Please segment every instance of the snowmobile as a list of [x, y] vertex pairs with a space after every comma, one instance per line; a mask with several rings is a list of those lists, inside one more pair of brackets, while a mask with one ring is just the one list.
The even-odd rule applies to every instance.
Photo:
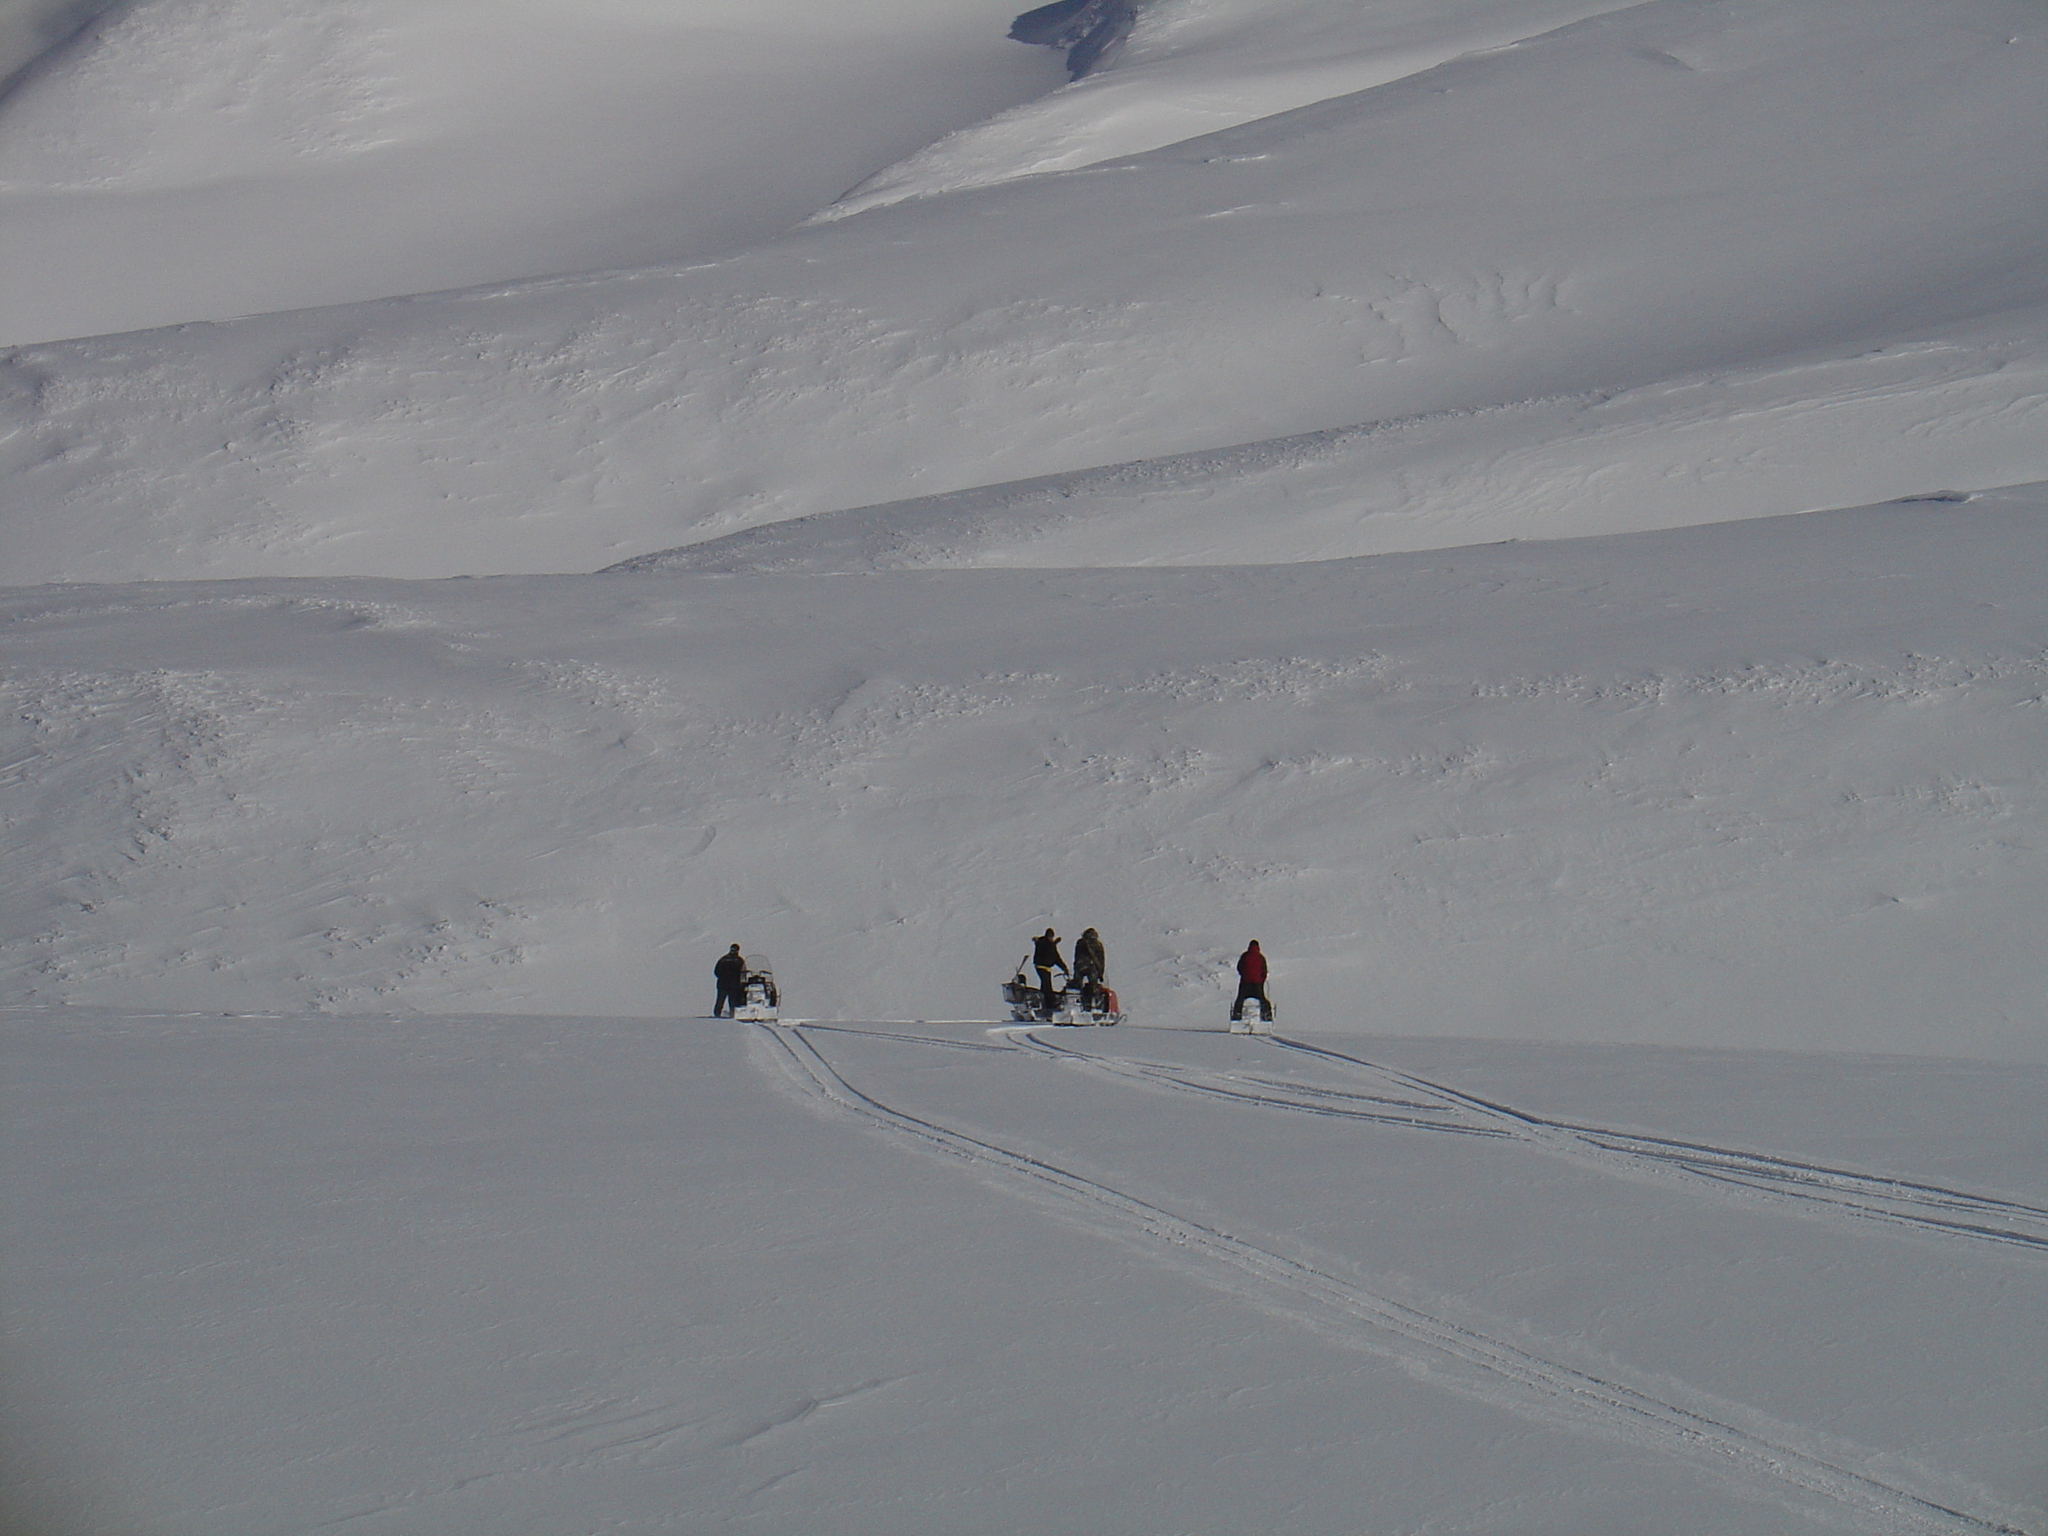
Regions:
[[778, 1022], [779, 994], [771, 966], [765, 961], [757, 960], [749, 963], [740, 988], [741, 998], [732, 1015], [735, 1020], [755, 1022]]
[[1032, 976], [1031, 957], [1027, 955], [1012, 978], [1001, 985], [1002, 995], [1014, 1021], [1069, 1026], [1114, 1026], [1126, 1020], [1113, 989], [1098, 981], [1064, 977], [1048, 1010], [1040, 987]]
[[1229, 1028], [1231, 1033], [1262, 1035], [1271, 1035], [1273, 1021], [1257, 998], [1245, 999], [1241, 1012], [1241, 1017], [1231, 1019]]

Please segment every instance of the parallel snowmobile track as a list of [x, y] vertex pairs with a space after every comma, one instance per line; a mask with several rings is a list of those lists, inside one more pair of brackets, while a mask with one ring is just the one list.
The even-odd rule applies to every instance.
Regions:
[[[805, 1094], [840, 1112], [966, 1163], [1025, 1193], [1079, 1207], [1086, 1216], [1162, 1245], [1189, 1276], [1245, 1295], [1244, 1279], [1255, 1282], [1249, 1294], [1309, 1308], [1325, 1326], [1334, 1325], [1365, 1347], [1447, 1374], [1453, 1386], [1532, 1420], [1595, 1432], [1717, 1466], [1755, 1486], [1776, 1482], [1835, 1501], [1883, 1522], [1870, 1530], [2029, 1536], [2021, 1528], [1977, 1515], [1794, 1446], [1790, 1436], [1741, 1427], [1722, 1416], [1736, 1405], [1690, 1406], [1538, 1355], [1482, 1331], [1378, 1295], [1346, 1279], [1044, 1160], [895, 1108], [857, 1088], [821, 1053], [804, 1027], [762, 1027], [776, 1060]], [[1737, 1416], [1763, 1423], [1762, 1417], [1742, 1410]]]
[[809, 1030], [849, 1034], [976, 1052], [1004, 1052], [1009, 1048], [978, 1042], [884, 1030], [858, 1029], [819, 1023], [802, 1023], [801, 1027]]
[[[1372, 1075], [1385, 1091], [1377, 1093], [1089, 1052], [1060, 1038], [1043, 1039], [1032, 1025], [999, 1027], [1018, 1046], [1109, 1077], [1261, 1108], [1456, 1135], [1512, 1140], [1616, 1174], [1701, 1186], [1722, 1197], [1802, 1216], [1836, 1217], [1894, 1227], [1924, 1236], [1986, 1243], [2021, 1258], [2048, 1258], [2048, 1208], [1913, 1180], [1846, 1169], [1771, 1154], [1659, 1137], [1531, 1114], [1383, 1065], [1278, 1035], [1259, 1037], [1274, 1046]], [[961, 1041], [867, 1030], [842, 1032], [958, 1047]]]
[[[1516, 1133], [1510, 1129], [1434, 1117], [1428, 1111], [1451, 1111], [1451, 1106], [1288, 1083], [1280, 1080], [1212, 1073], [1155, 1062], [1098, 1055], [1039, 1038], [1033, 1031], [1019, 1030], [1012, 1033], [1020, 1046], [1116, 1077], [1149, 1082], [1173, 1090], [1331, 1118], [1349, 1119], [1466, 1136], [1512, 1138]], [[1423, 1113], [1397, 1113], [1398, 1109]]]
[[2030, 1257], [2048, 1257], [2048, 1208], [1919, 1181], [1857, 1171], [1763, 1153], [1645, 1135], [1527, 1113], [1371, 1061], [1275, 1035], [1270, 1042], [1283, 1049], [1341, 1064], [1368, 1073], [1393, 1089], [1429, 1094], [1542, 1149], [1619, 1172], [1654, 1173], [1704, 1181], [1811, 1214], [1819, 1207], [1853, 1218], [1938, 1236], [1979, 1241]]

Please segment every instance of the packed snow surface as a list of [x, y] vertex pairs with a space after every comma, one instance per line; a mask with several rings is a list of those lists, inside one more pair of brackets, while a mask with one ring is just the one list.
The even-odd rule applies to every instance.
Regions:
[[[0, 0], [0, 1296], [0, 1529], [43, 1536], [624, 1531], [2048, 1534], [2048, 1167], [2039, 1133], [2048, 1059], [2048, 12], [2035, 0], [1151, 0], [1108, 65], [1069, 87], [1057, 53], [1004, 39], [1016, 0]], [[1130, 1028], [1003, 1027], [996, 991], [1045, 924], [1100, 927]], [[784, 1025], [699, 1020], [728, 942], [776, 965]], [[1256, 935], [1272, 957], [1281, 1036], [1225, 1036], [1232, 959]]]
[[2048, 1187], [2037, 1151], [2046, 1069], [1922, 1059], [1288, 1037], [872, 1023], [812, 1028], [576, 1018], [242, 1019], [87, 1014], [0, 1018], [9, 1065], [4, 1136], [13, 1405], [41, 1412], [24, 1448], [40, 1530], [399, 1533], [744, 1530], [808, 1532], [1679, 1531], [1746, 1536], [2039, 1530], [2040, 1361], [2048, 1308]]

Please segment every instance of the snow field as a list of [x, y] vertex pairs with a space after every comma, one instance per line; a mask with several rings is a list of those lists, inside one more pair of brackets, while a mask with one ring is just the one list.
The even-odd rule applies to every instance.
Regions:
[[[2029, 1144], [2041, 1068], [1906, 1059], [1381, 1040], [1365, 1051], [1178, 1031], [1069, 1032], [863, 1024], [799, 1029], [587, 1018], [229, 1019], [44, 1010], [5, 1016], [7, 1236], [19, 1316], [10, 1346], [39, 1391], [41, 1459], [14, 1490], [79, 1529], [380, 1531], [755, 1528], [872, 1530], [1239, 1531], [1282, 1512], [1294, 1528], [1563, 1532], [1645, 1527], [1738, 1533], [2027, 1531], [2041, 1262], [1967, 1237], [1885, 1227], [1814, 1205], [1757, 1206], [1719, 1182], [1641, 1180], [1515, 1139], [1430, 1130], [1488, 1118], [1459, 1107], [1468, 1086], [1514, 1111], [1697, 1140], [2048, 1203]], [[1123, 1076], [1135, 1061], [1236, 1090], [1196, 1094]], [[1287, 1108], [1365, 1102], [1412, 1117], [1404, 1124]]]
[[2046, 972], [2030, 926], [2044, 899], [2042, 503], [2039, 491], [1652, 534], [1235, 571], [931, 572], [868, 576], [625, 575], [447, 583], [305, 583], [33, 589], [12, 594], [5, 748], [18, 882], [6, 890], [0, 994], [13, 1000], [288, 1012], [311, 1008], [694, 1014], [708, 1005], [707, 957], [736, 940], [774, 956], [792, 1013], [809, 1017], [985, 1018], [1030, 932], [1102, 927], [1120, 994], [1141, 1021], [1214, 1024], [1231, 958], [1254, 935], [1272, 948], [1283, 1021], [1323, 1029], [2040, 1057]]

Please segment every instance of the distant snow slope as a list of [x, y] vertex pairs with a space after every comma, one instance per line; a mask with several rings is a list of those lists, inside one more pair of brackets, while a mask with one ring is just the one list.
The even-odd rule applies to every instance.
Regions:
[[622, 569], [827, 571], [951, 567], [1290, 563], [1362, 553], [1441, 548], [1526, 536], [1571, 537], [1798, 512], [1913, 487], [1912, 494], [1957, 496], [2039, 473], [2048, 426], [2048, 354], [2011, 337], [2010, 317], [1940, 343], [1904, 343], [1848, 359], [1824, 355], [1659, 382], [1647, 388], [1530, 400], [1491, 409], [1452, 411], [1051, 476], [785, 521], [618, 563]]
[[909, 198], [1079, 167], [1156, 148], [1419, 73], [1467, 53], [1507, 46], [1586, 17], [1625, 9], [1638, 0], [1380, 0], [1368, 6], [1331, 5], [1325, 0], [1240, 0], [1219, 4], [1151, 0], [1114, 72], [1091, 78], [1074, 89], [1052, 93], [953, 134], [863, 182], [817, 217], [829, 220]]
[[[1506, 48], [1130, 159], [902, 203], [778, 237], [712, 264], [16, 350], [4, 365], [0, 558], [19, 580], [363, 573], [425, 575], [583, 569], [784, 518], [1340, 428], [1474, 416], [1476, 433], [1435, 465], [1360, 449], [1354, 492], [1310, 487], [1299, 507], [1272, 476], [1256, 551], [1169, 518], [1087, 543], [1089, 562], [1325, 557], [1428, 542], [1658, 526], [2048, 478], [2048, 263], [2037, 238], [2048, 195], [2048, 24], [2032, 0], [1653, 0]], [[1617, 396], [1618, 410], [1553, 412], [1562, 442], [1521, 439], [1528, 403]], [[1057, 547], [999, 554], [1022, 564], [1077, 558]], [[1502, 0], [1486, 35], [1498, 29], [1539, 0]], [[1389, 508], [1427, 534], [1385, 537]], [[1482, 13], [1458, 9], [1443, 24], [1462, 36]]]
[[0, 342], [22, 342], [400, 294], [500, 279], [700, 258], [786, 228], [900, 154], [1064, 81], [1055, 58], [1004, 40], [1007, 0], [688, 0], [136, 0], [43, 66], [0, 106]]
[[1322, 1030], [1888, 1050], [2048, 1059], [2048, 957], [2035, 932], [2048, 898], [2048, 495], [2016, 493], [1661, 533], [1282, 567], [1173, 571], [583, 576], [452, 583], [330, 582], [17, 589], [7, 596], [6, 712], [0, 721], [11, 879], [0, 896], [0, 999], [219, 1010], [700, 1012], [711, 956], [735, 940], [770, 954], [799, 1016], [987, 1018], [1029, 932], [1102, 927], [1122, 996], [1144, 1021], [1214, 1026], [1230, 960], [1250, 936], [1271, 947], [1283, 1019]]

